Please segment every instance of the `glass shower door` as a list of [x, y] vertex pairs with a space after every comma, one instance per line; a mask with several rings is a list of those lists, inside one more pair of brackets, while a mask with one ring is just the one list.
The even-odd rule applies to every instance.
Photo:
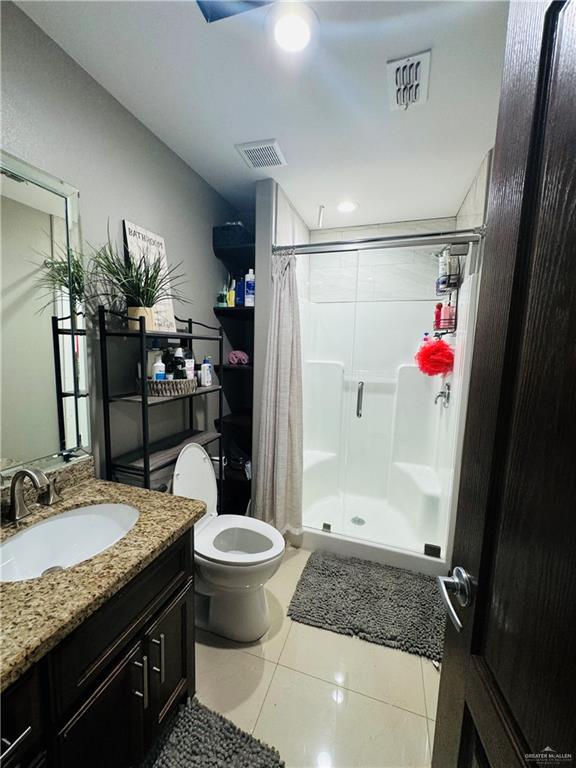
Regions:
[[[398, 476], [405, 470], [418, 477], [428, 474], [427, 480], [432, 480], [432, 471], [427, 473], [425, 467], [433, 464], [430, 422], [436, 417], [433, 409], [434, 385], [415, 368], [414, 355], [425, 331], [431, 330], [435, 302], [434, 287], [438, 269], [437, 248], [405, 246], [358, 252], [351, 363], [345, 375], [344, 415], [343, 420], [344, 464], [341, 471], [343, 508], [342, 531], [344, 535], [406, 550], [423, 552], [424, 532], [412, 513], [414, 505], [404, 501], [411, 495]], [[438, 485], [430, 482], [432, 495], [438, 491]]]
[[344, 533], [344, 502], [342, 477], [346, 459], [346, 448], [344, 422], [349, 394], [349, 378], [352, 365], [357, 283], [357, 252], [314, 254], [306, 257], [306, 264], [300, 256], [299, 294], [303, 330], [304, 463], [303, 518], [306, 527], [338, 534]]

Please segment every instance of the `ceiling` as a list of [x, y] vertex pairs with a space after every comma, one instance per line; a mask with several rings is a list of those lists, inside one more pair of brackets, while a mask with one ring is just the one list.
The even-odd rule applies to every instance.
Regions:
[[[325, 205], [324, 228], [455, 215], [482, 159], [494, 142], [508, 5], [502, 2], [391, 2], [348, 0], [309, 3], [319, 20], [313, 45], [300, 54], [288, 54], [275, 47], [268, 24], [270, 5], [207, 25], [195, 1], [51, 2], [18, 2], [19, 6], [83, 68], [241, 212], [253, 209], [254, 181], [271, 176], [278, 181], [311, 228], [316, 227], [318, 206]], [[428, 103], [401, 111], [389, 110], [385, 61], [432, 49]], [[288, 165], [259, 171], [248, 168], [234, 147], [235, 143], [277, 138]], [[359, 202], [359, 208], [351, 214], [337, 213], [336, 204], [345, 198]]]

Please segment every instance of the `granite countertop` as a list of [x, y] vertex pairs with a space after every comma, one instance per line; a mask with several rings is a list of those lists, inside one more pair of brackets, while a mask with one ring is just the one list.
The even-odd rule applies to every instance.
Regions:
[[1, 630], [0, 635], [0, 690], [4, 690], [118, 591], [202, 517], [206, 509], [203, 502], [106, 481], [91, 479], [63, 490], [61, 501], [51, 507], [39, 507], [17, 527], [3, 527], [0, 531], [1, 541], [38, 522], [66, 510], [91, 504], [106, 503], [124, 503], [134, 506], [140, 513], [137, 522], [124, 538], [110, 548], [90, 559], [62, 571], [25, 581], [0, 583]]

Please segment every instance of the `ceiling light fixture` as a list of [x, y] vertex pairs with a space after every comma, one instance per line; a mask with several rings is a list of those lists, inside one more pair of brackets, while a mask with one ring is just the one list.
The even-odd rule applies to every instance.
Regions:
[[355, 211], [358, 207], [358, 203], [350, 200], [346, 200], [341, 202], [337, 206], [337, 210], [341, 213], [350, 213]]
[[279, 3], [274, 10], [273, 33], [275, 41], [279, 47], [288, 52], [295, 53], [304, 50], [310, 43], [316, 18], [308, 7], [298, 2]]

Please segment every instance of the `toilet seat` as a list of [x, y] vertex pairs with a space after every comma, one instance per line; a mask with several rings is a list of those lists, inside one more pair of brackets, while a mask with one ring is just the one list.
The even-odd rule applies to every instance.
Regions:
[[217, 515], [217, 481], [211, 459], [202, 446], [192, 443], [185, 446], [179, 454], [174, 471], [173, 490], [175, 495], [201, 500], [206, 503], [207, 512], [195, 525], [195, 553], [205, 559], [215, 563], [242, 566], [258, 565], [269, 562], [284, 552], [285, 544], [283, 536], [272, 526], [254, 518], [237, 515]]
[[254, 518], [237, 515], [222, 515], [212, 520], [202, 528], [195, 538], [195, 552], [201, 557], [216, 563], [244, 566], [256, 565], [268, 562], [279, 556], [284, 552], [285, 544], [283, 536], [273, 527], [264, 522]]

